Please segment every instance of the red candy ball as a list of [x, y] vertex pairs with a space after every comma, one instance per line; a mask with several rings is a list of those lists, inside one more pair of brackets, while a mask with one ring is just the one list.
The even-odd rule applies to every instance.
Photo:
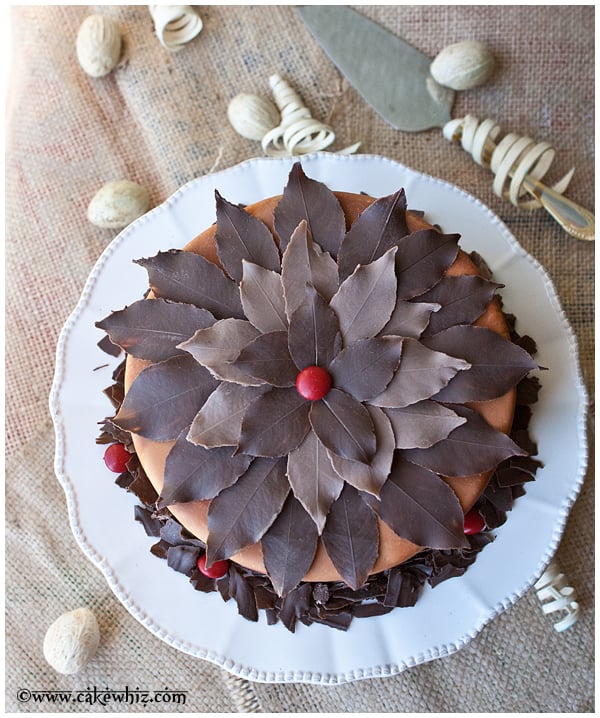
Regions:
[[215, 562], [209, 567], [206, 566], [206, 555], [203, 554], [198, 558], [197, 565], [201, 573], [210, 578], [217, 579], [222, 578], [228, 572], [229, 566], [229, 562], [225, 560]]
[[465, 515], [464, 522], [464, 533], [467, 535], [471, 535], [479, 533], [485, 528], [485, 522], [480, 513], [477, 510], [473, 509]]
[[309, 366], [304, 369], [297, 375], [296, 382], [296, 386], [297, 390], [302, 397], [308, 400], [315, 401], [324, 398], [331, 388], [332, 382], [331, 376], [324, 368], [317, 366]]
[[116, 473], [124, 473], [127, 469], [126, 465], [132, 455], [126, 450], [124, 445], [120, 443], [114, 443], [107, 447], [104, 453], [104, 461], [109, 470]]

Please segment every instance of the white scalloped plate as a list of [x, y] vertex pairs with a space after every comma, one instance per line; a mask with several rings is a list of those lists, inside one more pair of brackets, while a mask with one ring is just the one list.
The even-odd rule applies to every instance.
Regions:
[[404, 186], [411, 208], [427, 210], [427, 219], [449, 232], [460, 232], [463, 249], [480, 251], [506, 289], [502, 290], [506, 311], [517, 313], [519, 332], [533, 335], [539, 346], [538, 362], [550, 369], [542, 374], [543, 387], [531, 427], [545, 466], [512, 511], [507, 522], [462, 578], [450, 580], [432, 590], [427, 587], [416, 606], [375, 618], [355, 620], [346, 633], [318, 625], [299, 625], [294, 635], [280, 625], [268, 626], [263, 616], [257, 625], [240, 617], [233, 602], [224, 603], [218, 595], [195, 592], [186, 579], [148, 552], [152, 541], [133, 518], [134, 498], [114, 484], [114, 474], [108, 474], [102, 459], [103, 447], [95, 445], [99, 421], [112, 410], [101, 390], [109, 385], [116, 362], [96, 346], [103, 335], [93, 323], [141, 297], [146, 288], [147, 274], [131, 261], [171, 247], [181, 247], [215, 219], [214, 189], [235, 203], [250, 203], [282, 192], [292, 159], [255, 159], [188, 183], [164, 203], [123, 230], [105, 250], [92, 271], [79, 302], [60, 335], [50, 406], [56, 433], [55, 471], [66, 493], [72, 530], [84, 553], [101, 569], [115, 594], [135, 618], [166, 643], [189, 654], [214, 663], [235, 674], [257, 681], [332, 684], [399, 673], [407, 668], [455, 652], [471, 640], [492, 619], [515, 603], [535, 582], [553, 556], [584, 477], [587, 457], [585, 422], [587, 399], [579, 369], [576, 341], [550, 279], [540, 264], [523, 250], [501, 221], [477, 200], [452, 185], [416, 172], [394, 161], [374, 156], [340, 156], [324, 153], [301, 158], [307, 174], [334, 189], [383, 196]]

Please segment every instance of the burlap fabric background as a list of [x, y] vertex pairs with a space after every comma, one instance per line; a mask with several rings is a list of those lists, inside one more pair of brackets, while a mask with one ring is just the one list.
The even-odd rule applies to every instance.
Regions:
[[[555, 633], [533, 590], [458, 653], [411, 669], [397, 676], [337, 686], [246, 684], [217, 667], [172, 650], [135, 621], [113, 595], [99, 571], [83, 556], [70, 532], [64, 495], [53, 471], [53, 430], [47, 406], [58, 333], [77, 301], [91, 266], [116, 232], [95, 228], [86, 219], [87, 202], [105, 181], [122, 178], [137, 180], [150, 189], [153, 207], [190, 179], [260, 154], [260, 146], [237, 135], [226, 120], [227, 102], [240, 91], [269, 95], [268, 76], [279, 72], [299, 91], [316, 117], [330, 121], [338, 134], [333, 150], [361, 140], [363, 152], [383, 155], [456, 184], [489, 205], [550, 274], [579, 341], [582, 368], [590, 392], [593, 380], [594, 246], [570, 238], [544, 213], [526, 214], [493, 196], [489, 174], [435, 131], [406, 135], [387, 126], [341, 78], [289, 6], [199, 6], [204, 32], [179, 54], [169, 54], [157, 41], [147, 6], [20, 7], [12, 9], [13, 55], [7, 117], [6, 205], [7, 227], [6, 339], [7, 357], [7, 441], [6, 708], [10, 711], [101, 711], [100, 706], [19, 703], [17, 689], [42, 690], [102, 688], [183, 689], [189, 691], [187, 704], [178, 710], [193, 712], [586, 712], [593, 711], [593, 468], [570, 517], [557, 557], [579, 595], [581, 620], [563, 635]], [[594, 208], [594, 7], [588, 6], [367, 6], [360, 9], [433, 56], [445, 45], [470, 37], [488, 42], [498, 58], [498, 72], [486, 87], [459, 94], [453, 115], [495, 116], [505, 128], [550, 141], [558, 148], [556, 170], [578, 167], [568, 194], [588, 208]], [[47, 627], [62, 611], [88, 604], [98, 615], [103, 638], [96, 659], [80, 674], [69, 677], [57, 674], [43, 661], [42, 642]], [[124, 62], [109, 76], [94, 81], [82, 72], [75, 57], [75, 38], [81, 21], [96, 10], [118, 18], [127, 36]], [[146, 706], [129, 706], [128, 712], [148, 712]]]

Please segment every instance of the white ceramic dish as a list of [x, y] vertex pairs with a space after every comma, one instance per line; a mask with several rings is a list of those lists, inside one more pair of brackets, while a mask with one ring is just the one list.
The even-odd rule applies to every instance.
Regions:
[[548, 276], [538, 262], [526, 253], [498, 218], [477, 200], [451, 185], [416, 172], [388, 159], [372, 156], [339, 156], [325, 153], [301, 158], [307, 174], [337, 190], [386, 195], [404, 186], [411, 208], [427, 209], [427, 219], [447, 231], [462, 233], [461, 247], [482, 253], [498, 280], [507, 286], [502, 292], [506, 310], [518, 314], [518, 330], [532, 334], [539, 345], [538, 363], [550, 369], [543, 374], [543, 387], [531, 427], [545, 465], [497, 533], [497, 539], [483, 551], [465, 576], [425, 590], [416, 606], [371, 619], [356, 619], [347, 633], [320, 626], [299, 626], [293, 635], [281, 625], [254, 624], [238, 616], [234, 602], [223, 603], [219, 595], [195, 592], [186, 579], [149, 553], [151, 540], [133, 518], [134, 498], [115, 485], [102, 460], [103, 447], [95, 445], [99, 421], [112, 410], [101, 390], [111, 383], [111, 373], [118, 360], [110, 359], [96, 345], [103, 335], [93, 323], [141, 297], [146, 288], [147, 273], [131, 261], [171, 247], [180, 247], [215, 220], [214, 189], [232, 202], [249, 203], [280, 193], [286, 182], [292, 159], [255, 159], [188, 183], [161, 205], [133, 223], [114, 239], [94, 266], [78, 304], [60, 335], [50, 406], [56, 429], [56, 473], [66, 493], [72, 530], [84, 553], [102, 570], [110, 586], [132, 615], [163, 641], [186, 653], [216, 663], [233, 673], [256, 681], [334, 684], [365, 678], [395, 674], [417, 664], [453, 653], [470, 641], [489, 621], [516, 602], [537, 580], [557, 548], [568, 514], [583, 482], [587, 457], [585, 429], [586, 395], [579, 369], [576, 341]]

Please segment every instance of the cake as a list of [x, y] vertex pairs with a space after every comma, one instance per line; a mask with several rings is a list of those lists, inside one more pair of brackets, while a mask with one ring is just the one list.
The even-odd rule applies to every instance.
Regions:
[[533, 341], [516, 333], [514, 317], [504, 314], [496, 283], [482, 257], [462, 251], [458, 236], [426, 222], [423, 212], [408, 210], [404, 189], [380, 198], [336, 191], [307, 176], [296, 161], [281, 194], [246, 207], [231, 203], [216, 192], [216, 222], [183, 247], [136, 260], [148, 272], [149, 293], [96, 324], [107, 335], [100, 344], [111, 353], [126, 352], [107, 391], [116, 412], [104, 420], [98, 442], [108, 444], [105, 460], [120, 485], [139, 496], [136, 518], [157, 541], [151, 550], [188, 578], [196, 589], [236, 600], [240, 614], [255, 621], [263, 609], [270, 624], [280, 620], [293, 631], [298, 621], [347, 629], [354, 617], [372, 616], [415, 604], [422, 586], [461, 575], [484, 547], [540, 464], [526, 426], [539, 388]]

